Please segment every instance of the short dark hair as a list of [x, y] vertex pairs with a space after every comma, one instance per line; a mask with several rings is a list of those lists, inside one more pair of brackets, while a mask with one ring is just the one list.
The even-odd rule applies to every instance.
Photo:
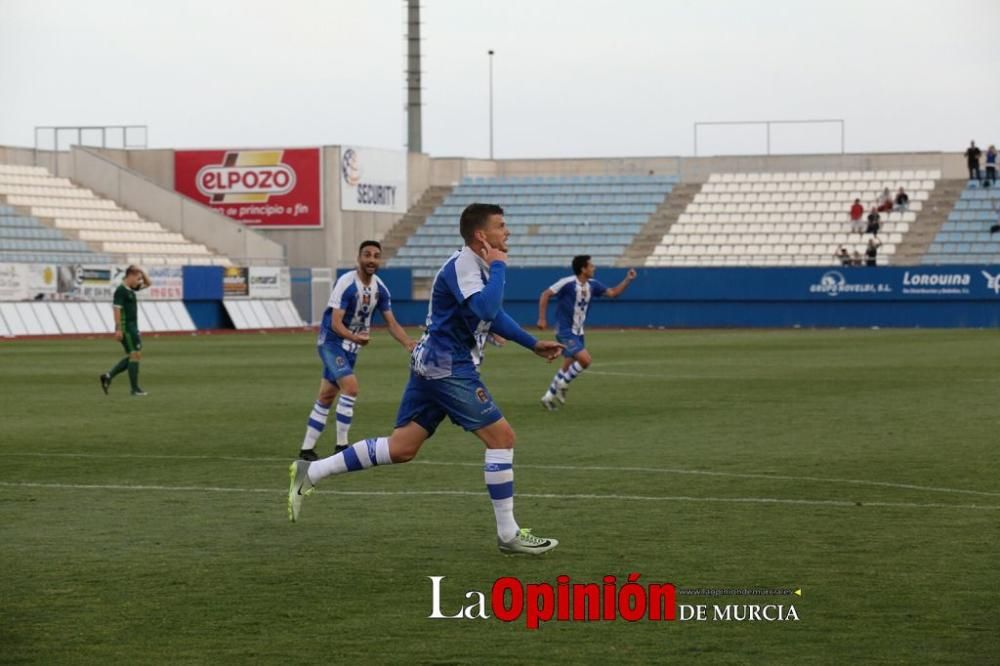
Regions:
[[460, 220], [460, 233], [462, 237], [467, 243], [471, 241], [475, 231], [484, 228], [489, 217], [493, 215], [503, 215], [504, 211], [499, 205], [479, 203], [472, 203], [463, 210]]
[[574, 274], [578, 276], [584, 269], [591, 260], [591, 255], [578, 255], [573, 258], [572, 263], [572, 267]]
[[141, 273], [141, 269], [135, 265], [129, 265], [126, 270], [125, 275], [126, 277], [133, 274], [137, 274]]
[[360, 256], [366, 247], [376, 247], [381, 253], [382, 249], [381, 245], [378, 241], [372, 240], [364, 240], [360, 245], [358, 251], [358, 255]]

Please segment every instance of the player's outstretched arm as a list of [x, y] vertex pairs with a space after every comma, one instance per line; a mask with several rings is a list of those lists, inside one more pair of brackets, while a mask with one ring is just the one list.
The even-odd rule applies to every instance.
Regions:
[[531, 350], [536, 354], [550, 361], [557, 357], [561, 352], [564, 346], [554, 341], [539, 340], [522, 329], [506, 312], [501, 309], [492, 323], [491, 332], [502, 336], [517, 343], [526, 348]]
[[512, 341], [528, 349], [534, 350], [537, 342], [536, 338], [527, 332], [501, 308], [497, 313], [491, 325], [490, 332]]
[[630, 268], [627, 273], [626, 277], [616, 286], [607, 290], [606, 295], [610, 298], [615, 298], [621, 294], [636, 277], [637, 274], [634, 268]]
[[417, 342], [411, 339], [395, 318], [391, 310], [387, 310], [382, 312], [383, 317], [386, 322], [388, 330], [391, 336], [405, 348], [409, 351], [413, 350]]
[[545, 340], [538, 340], [533, 350], [535, 354], [551, 362], [560, 356], [565, 347], [561, 344], [555, 341]]
[[537, 326], [539, 330], [545, 330], [547, 325], [546, 317], [548, 304], [552, 293], [547, 287], [541, 294], [539, 298], [539, 312]]

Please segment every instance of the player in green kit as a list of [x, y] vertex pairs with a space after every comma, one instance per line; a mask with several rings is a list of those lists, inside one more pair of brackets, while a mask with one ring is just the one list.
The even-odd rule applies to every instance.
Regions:
[[142, 345], [138, 327], [136, 292], [151, 286], [151, 282], [147, 274], [139, 267], [132, 265], [127, 268], [121, 284], [114, 293], [113, 304], [115, 327], [115, 338], [121, 343], [127, 354], [110, 370], [100, 376], [101, 389], [107, 394], [113, 378], [127, 369], [130, 382], [132, 396], [144, 396], [148, 394], [138, 385], [138, 376]]

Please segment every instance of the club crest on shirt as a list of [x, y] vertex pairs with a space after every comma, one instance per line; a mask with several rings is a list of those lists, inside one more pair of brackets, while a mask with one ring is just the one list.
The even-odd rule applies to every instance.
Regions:
[[336, 356], [335, 358], [335, 362], [336, 366], [341, 368], [344, 367], [345, 363], [345, 359], [344, 358], [340, 356]]
[[477, 398], [481, 403], [485, 403], [489, 401], [489, 397], [484, 388], [482, 387], [478, 387], [475, 392]]

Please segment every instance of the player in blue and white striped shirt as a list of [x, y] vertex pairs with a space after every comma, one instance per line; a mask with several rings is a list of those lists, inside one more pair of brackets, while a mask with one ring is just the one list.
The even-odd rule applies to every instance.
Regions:
[[317, 340], [317, 350], [323, 364], [323, 373], [317, 398], [311, 411], [299, 456], [303, 460], [317, 460], [316, 443], [323, 431], [334, 400], [340, 395], [335, 412], [337, 435], [336, 452], [347, 448], [349, 432], [359, 391], [355, 368], [359, 349], [368, 344], [372, 317], [376, 310], [381, 312], [391, 336], [411, 352], [416, 344], [397, 322], [392, 312], [390, 292], [376, 274], [381, 264], [381, 246], [377, 241], [367, 240], [360, 244], [356, 270], [344, 274], [336, 281], [322, 319]]
[[516, 522], [513, 512], [513, 462], [514, 432], [480, 378], [478, 369], [486, 340], [492, 333], [517, 343], [549, 361], [558, 357], [563, 345], [552, 341], [539, 341], [522, 329], [502, 308], [509, 233], [501, 207], [489, 204], [472, 204], [463, 211], [459, 228], [466, 245], [446, 261], [433, 280], [425, 333], [412, 353], [410, 378], [403, 395], [392, 434], [355, 443], [345, 451], [315, 462], [297, 461], [290, 466], [289, 517], [294, 523], [298, 518], [303, 498], [321, 478], [411, 460], [445, 418], [473, 433], [485, 444], [484, 477], [496, 518], [498, 548], [505, 554], [542, 554], [559, 544], [555, 539], [537, 537]]
[[542, 292], [539, 301], [539, 313], [538, 326], [541, 331], [547, 327], [546, 314], [550, 298], [555, 296], [557, 300], [556, 311], [556, 339], [566, 347], [563, 352], [564, 360], [562, 368], [557, 372], [541, 400], [542, 404], [550, 411], [558, 409], [559, 404], [564, 404], [569, 384], [591, 364], [592, 360], [584, 341], [584, 324], [592, 299], [603, 296], [614, 298], [621, 294], [636, 277], [635, 269], [629, 269], [624, 281], [610, 289], [594, 278], [596, 269], [589, 255], [578, 255], [572, 261], [573, 275], [561, 279]]

